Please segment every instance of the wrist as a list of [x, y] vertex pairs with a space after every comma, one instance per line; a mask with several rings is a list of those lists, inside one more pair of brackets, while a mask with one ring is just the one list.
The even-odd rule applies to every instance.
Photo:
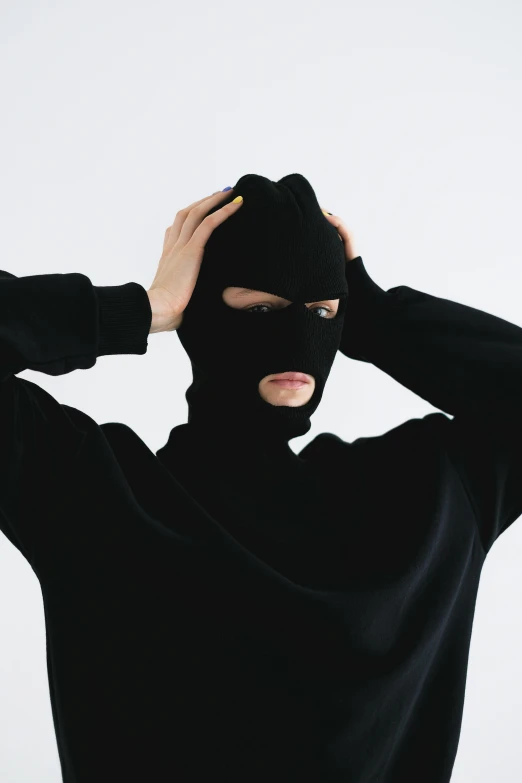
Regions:
[[147, 291], [152, 313], [152, 319], [149, 334], [166, 331], [172, 331], [176, 329], [178, 324], [178, 317], [173, 313], [172, 308], [160, 290], [150, 290]]

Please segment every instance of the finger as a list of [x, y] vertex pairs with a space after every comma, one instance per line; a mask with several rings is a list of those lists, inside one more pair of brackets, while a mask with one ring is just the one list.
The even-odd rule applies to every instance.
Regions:
[[328, 213], [324, 210], [322, 210], [329, 222], [333, 225], [338, 229], [338, 235], [341, 241], [348, 239], [347, 235], [348, 231], [344, 225], [341, 219], [335, 216]]
[[165, 232], [163, 244], [163, 249], [165, 249], [168, 243], [170, 228], [171, 227], [168, 227]]
[[[204, 247], [214, 229], [228, 218], [233, 213], [239, 209], [243, 203], [243, 199], [239, 202], [231, 202], [215, 212], [205, 217], [197, 228], [193, 232], [192, 236], [186, 241], [192, 243], [197, 247]], [[183, 242], [183, 236], [185, 229], [185, 224], [180, 237], [180, 241]], [[190, 222], [187, 219], [186, 223]]]
[[357, 251], [353, 233], [352, 231], [348, 229], [342, 220], [336, 216], [328, 216], [335, 219], [330, 221], [338, 231], [338, 235], [344, 246], [346, 258], [347, 261], [351, 261], [359, 255]]
[[233, 191], [233, 187], [230, 191], [218, 191], [209, 196], [205, 197], [194, 202], [178, 212], [172, 225], [169, 229], [168, 244], [174, 244], [179, 240], [183, 225], [185, 224], [191, 211], [205, 204], [204, 211], [208, 211], [222, 199]]
[[[217, 196], [224, 196], [229, 194], [232, 192], [233, 188], [231, 190], [225, 191], [217, 191], [210, 195], [196, 201], [189, 205], [179, 212], [177, 213], [178, 215], [182, 212], [186, 212], [197, 206], [202, 203]], [[217, 198], [216, 201], [220, 201]]]

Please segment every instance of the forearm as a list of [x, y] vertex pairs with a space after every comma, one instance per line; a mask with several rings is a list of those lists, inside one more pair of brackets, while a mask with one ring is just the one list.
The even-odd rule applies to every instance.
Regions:
[[522, 328], [503, 319], [469, 306], [427, 294], [402, 285], [384, 292], [369, 276], [360, 258], [347, 265], [349, 299], [340, 351], [349, 357], [372, 363], [434, 406], [452, 415], [468, 414], [518, 415], [522, 418]]

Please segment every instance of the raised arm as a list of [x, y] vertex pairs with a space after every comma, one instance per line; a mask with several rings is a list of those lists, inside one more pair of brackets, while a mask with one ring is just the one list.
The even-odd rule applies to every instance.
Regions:
[[32, 565], [37, 551], [45, 552], [51, 532], [52, 506], [64, 491], [64, 479], [82, 445], [88, 428], [97, 425], [85, 413], [60, 403], [35, 383], [16, 376], [26, 368], [54, 376], [93, 367], [99, 356], [114, 354], [146, 354], [149, 333], [177, 330], [196, 282], [206, 241], [215, 227], [236, 211], [241, 204], [229, 203], [207, 217], [208, 210], [219, 205], [229, 194], [219, 193], [202, 199], [177, 213], [174, 223], [166, 230], [163, 251], [154, 280], [148, 290], [134, 282], [113, 286], [96, 286], [82, 273], [33, 275], [19, 278], [7, 272], [0, 272], [0, 529]]
[[385, 291], [371, 279], [360, 256], [347, 262], [346, 271], [349, 288], [349, 299], [340, 351], [349, 358], [371, 363], [434, 406], [454, 417], [450, 419], [442, 413], [431, 413], [423, 419], [427, 437], [440, 438], [461, 477], [477, 520], [486, 553], [500, 534], [522, 514], [522, 328], [501, 318], [466, 305], [418, 291], [407, 286], [398, 286]]
[[[45, 495], [74, 457], [85, 435], [74, 421], [74, 409], [59, 403], [47, 392], [31, 381], [17, 377], [17, 373], [29, 369], [54, 376], [93, 367], [99, 356], [110, 354], [145, 354], [152, 316], [149, 298], [143, 286], [133, 282], [117, 286], [95, 286], [81, 273], [36, 275], [19, 278], [2, 270], [0, 276], [0, 529], [30, 562], [36, 536], [46, 534], [40, 529], [45, 515]], [[30, 506], [40, 492], [40, 514], [36, 518]]]

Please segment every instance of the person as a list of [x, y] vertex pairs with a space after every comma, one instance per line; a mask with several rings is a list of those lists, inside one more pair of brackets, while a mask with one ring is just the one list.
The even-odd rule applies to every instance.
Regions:
[[[369, 275], [342, 218], [322, 211], [310, 182], [297, 173], [277, 181], [247, 173], [229, 192], [212, 194], [179, 211], [167, 233], [156, 275], [148, 290], [135, 282], [96, 287], [85, 274], [0, 275], [0, 528], [32, 567], [41, 587], [45, 617], [50, 699], [64, 783], [103, 783], [117, 780], [198, 781], [402, 783], [410, 779], [444, 783], [450, 780], [460, 733], [473, 615], [481, 569], [493, 542], [522, 514], [520, 423], [521, 328], [491, 314], [404, 286], [383, 290]], [[186, 393], [189, 420], [173, 427], [166, 443], [154, 454], [133, 429], [118, 421], [100, 424], [17, 374], [28, 368], [54, 376], [91, 368], [102, 355], [146, 353], [149, 333], [175, 331], [191, 360], [193, 380]], [[336, 355], [373, 364], [440, 410], [408, 420], [381, 435], [346, 441], [331, 432], [320, 433], [296, 454], [288, 444], [308, 431]], [[279, 384], [294, 372], [305, 386]]]

